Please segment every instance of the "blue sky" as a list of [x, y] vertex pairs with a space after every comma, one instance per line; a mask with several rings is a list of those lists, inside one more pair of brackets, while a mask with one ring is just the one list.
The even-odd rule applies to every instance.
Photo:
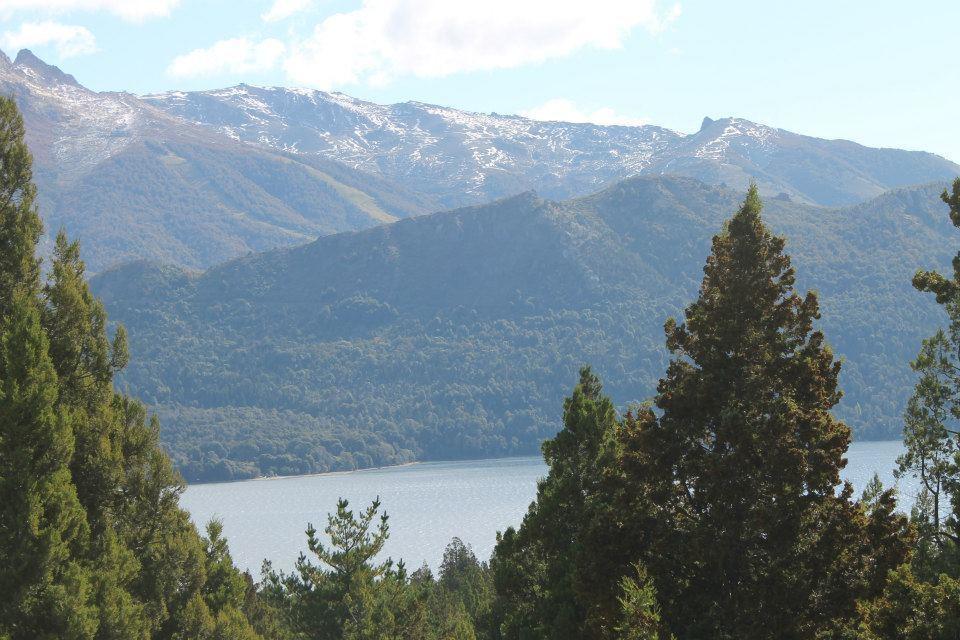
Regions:
[[688, 133], [697, 130], [703, 117], [737, 116], [819, 137], [851, 139], [869, 145], [929, 150], [960, 162], [960, 52], [957, 45], [960, 4], [954, 0], [894, 1], [666, 0], [487, 0], [480, 2], [449, 0], [0, 0], [0, 48], [12, 55], [24, 45], [96, 90], [126, 90], [139, 93], [220, 87], [238, 83], [306, 86], [339, 91], [378, 102], [417, 100], [484, 112], [523, 113], [548, 119], [592, 120], [607, 123], [650, 122]]

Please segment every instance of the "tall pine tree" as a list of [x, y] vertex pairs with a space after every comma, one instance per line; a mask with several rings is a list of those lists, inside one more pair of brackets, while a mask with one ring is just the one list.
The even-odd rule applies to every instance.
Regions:
[[0, 96], [0, 318], [7, 317], [12, 311], [14, 295], [18, 290], [25, 295], [35, 294], [39, 287], [40, 261], [35, 255], [35, 248], [42, 232], [42, 224], [35, 205], [36, 189], [32, 182], [32, 159], [24, 139], [25, 131], [23, 120], [12, 99]]
[[781, 238], [773, 235], [761, 221], [761, 200], [752, 186], [740, 210], [713, 241], [698, 299], [686, 309], [683, 324], [670, 319], [666, 324], [667, 346], [673, 357], [655, 396], [658, 415], [634, 421], [624, 433], [624, 450], [635, 493], [649, 495], [655, 505], [653, 541], [644, 555], [661, 597], [665, 622], [678, 637], [723, 639], [806, 638], [846, 624], [854, 617], [856, 599], [879, 587], [882, 575], [905, 558], [904, 521], [891, 514], [889, 493], [877, 509], [853, 503], [849, 485], [841, 486], [839, 475], [850, 438], [849, 429], [829, 413], [841, 397], [837, 385], [840, 365], [813, 324], [819, 317], [818, 299], [812, 292], [800, 297], [794, 290], [795, 276]]

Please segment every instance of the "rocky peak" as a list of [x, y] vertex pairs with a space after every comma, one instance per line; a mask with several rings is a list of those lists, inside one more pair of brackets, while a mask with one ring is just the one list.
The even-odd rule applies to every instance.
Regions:
[[65, 84], [79, 87], [80, 85], [73, 76], [64, 72], [59, 68], [53, 65], [48, 64], [39, 58], [28, 49], [21, 49], [18, 54], [12, 65], [18, 68], [31, 71], [36, 74], [42, 79], [55, 84]]

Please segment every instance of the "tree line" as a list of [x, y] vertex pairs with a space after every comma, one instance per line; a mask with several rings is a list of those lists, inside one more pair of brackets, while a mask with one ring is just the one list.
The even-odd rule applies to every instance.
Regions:
[[[936, 296], [951, 318], [949, 327], [925, 341], [914, 364], [919, 379], [905, 414], [905, 450], [896, 472], [919, 477], [923, 491], [909, 517], [897, 511], [896, 493], [875, 479], [860, 497], [840, 479], [851, 430], [830, 412], [840, 400], [839, 363], [816, 325], [821, 316], [816, 294], [798, 292], [784, 239], [772, 234], [761, 219], [762, 204], [755, 187], [713, 242], [697, 300], [664, 326], [670, 361], [653, 400], [620, 414], [589, 367], [563, 405], [563, 429], [541, 447], [549, 470], [520, 526], [501, 533], [490, 562], [482, 562], [457, 539], [446, 549], [438, 574], [381, 558], [390, 524], [378, 501], [358, 511], [342, 500], [320, 533], [312, 524], [306, 530], [309, 551], [288, 574], [265, 563], [259, 582], [235, 568], [219, 521], [199, 533], [178, 501], [185, 485], [158, 444], [159, 425], [138, 401], [114, 390], [113, 378], [129, 361], [124, 328], [108, 336], [105, 310], [88, 288], [78, 245], [59, 233], [49, 267], [43, 272], [36, 249], [42, 230], [21, 119], [12, 100], [0, 99], [0, 589], [0, 639], [438, 639], [542, 640], [765, 639], [912, 640], [960, 638], [960, 470], [954, 424], [960, 415], [960, 253], [952, 275], [918, 272], [913, 285]], [[960, 227], [960, 178], [943, 197], [954, 225]]]

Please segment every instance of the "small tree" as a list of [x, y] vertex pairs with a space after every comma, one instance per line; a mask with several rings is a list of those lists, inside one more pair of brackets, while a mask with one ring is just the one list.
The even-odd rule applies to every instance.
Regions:
[[306, 638], [326, 639], [331, 638], [369, 639], [390, 638], [416, 638], [424, 623], [424, 608], [409, 583], [409, 577], [402, 563], [394, 564], [391, 559], [376, 564], [375, 558], [381, 553], [388, 538], [388, 518], [386, 513], [379, 514], [380, 500], [376, 500], [358, 516], [350, 510], [348, 500], [340, 499], [336, 513], [329, 515], [325, 532], [330, 541], [329, 547], [322, 542], [312, 524], [307, 529], [308, 548], [321, 564], [315, 564], [302, 553], [297, 562], [295, 572], [289, 575], [274, 572], [268, 563], [265, 567], [262, 587], [265, 599], [285, 611], [292, 630]]
[[645, 568], [641, 565], [635, 565], [635, 575], [628, 575], [621, 580], [621, 587], [624, 594], [619, 598], [623, 612], [621, 621], [617, 627], [617, 640], [661, 640], [662, 623], [654, 586]]
[[943, 553], [945, 537], [957, 541], [956, 536], [944, 528], [943, 509], [946, 495], [950, 493], [952, 480], [957, 474], [956, 456], [957, 450], [956, 436], [946, 426], [956, 412], [957, 371], [955, 353], [944, 331], [940, 330], [932, 337], [924, 341], [920, 353], [911, 366], [919, 373], [919, 379], [906, 408], [903, 433], [906, 452], [897, 458], [896, 477], [911, 476], [919, 479], [924, 496], [930, 503], [930, 508], [916, 512], [924, 517], [925, 522], [918, 522], [918, 531], [929, 536], [937, 551]]
[[621, 614], [620, 579], [629, 573], [643, 539], [629, 527], [641, 518], [641, 509], [624, 510], [622, 475], [617, 457], [619, 423], [613, 403], [603, 392], [599, 378], [586, 366], [572, 394], [564, 401], [563, 430], [543, 444], [543, 453], [550, 470], [546, 478], [539, 483], [536, 500], [530, 507], [518, 531], [510, 528], [500, 536], [491, 564], [496, 590], [495, 618], [504, 638], [585, 639], [613, 637]]

